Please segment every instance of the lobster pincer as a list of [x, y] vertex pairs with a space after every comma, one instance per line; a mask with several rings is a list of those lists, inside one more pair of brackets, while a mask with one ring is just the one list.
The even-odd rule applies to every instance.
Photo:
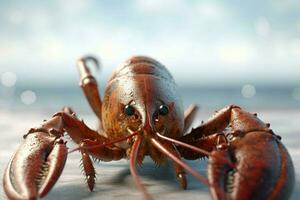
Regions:
[[[295, 182], [294, 175], [294, 167], [290, 156], [287, 150], [281, 142], [281, 137], [275, 134], [270, 128], [270, 124], [265, 123], [258, 118], [256, 114], [249, 113], [234, 105], [231, 105], [219, 111], [205, 123], [193, 130], [191, 134], [184, 137], [181, 139], [195, 146], [201, 146], [211, 152], [208, 161], [208, 178], [213, 199], [246, 199], [289, 199]], [[197, 154], [179, 149], [184, 157], [188, 159], [195, 159], [203, 155]]]
[[28, 133], [24, 136], [24, 140], [9, 163], [4, 176], [4, 188], [6, 193], [10, 199], [34, 199], [37, 197], [43, 197], [52, 187], [60, 175], [64, 167], [67, 156], [67, 149], [65, 143], [61, 137], [63, 133], [61, 127], [52, 126], [52, 124], [61, 125], [61, 118], [55, 115], [52, 119], [47, 121], [39, 128], [30, 129]]
[[[83, 121], [78, 119], [74, 112], [68, 108], [64, 108], [63, 111], [57, 113], [50, 119], [46, 121], [38, 128], [31, 128], [26, 135], [23, 136], [24, 140], [9, 163], [5, 172], [3, 181], [4, 189], [9, 199], [28, 199], [32, 200], [44, 197], [52, 188], [62, 173], [67, 158], [68, 150], [63, 138], [66, 131], [71, 139], [79, 145], [82, 158], [82, 164], [88, 187], [92, 191], [94, 187], [95, 179], [95, 171], [89, 153], [96, 159], [109, 160], [119, 159], [124, 156], [124, 152], [118, 148], [103, 144], [108, 141], [97, 132], [90, 129], [85, 125]], [[89, 144], [93, 146], [91, 149], [85, 146]]]
[[[231, 130], [227, 135], [228, 141], [228, 145], [224, 148], [213, 152], [213, 156], [210, 155], [208, 167], [208, 177], [211, 184], [215, 186], [210, 188], [211, 192], [215, 199], [288, 199], [291, 195], [295, 180], [294, 177], [295, 172], [291, 158], [286, 148], [281, 142], [281, 137], [275, 134], [270, 128], [270, 124], [265, 123], [258, 119], [256, 114], [249, 113], [238, 108], [233, 108], [229, 118], [229, 123]], [[235, 163], [232, 168], [217, 157], [225, 156], [229, 161]], [[215, 188], [221, 187], [227, 193], [226, 198]]]

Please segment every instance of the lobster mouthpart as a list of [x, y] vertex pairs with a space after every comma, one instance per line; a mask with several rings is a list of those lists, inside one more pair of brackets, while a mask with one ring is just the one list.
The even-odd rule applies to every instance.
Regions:
[[59, 177], [64, 167], [67, 156], [67, 149], [63, 140], [49, 135], [48, 133], [42, 132], [35, 132], [25, 136], [25, 139], [9, 163], [5, 172], [3, 183], [5, 192], [10, 199], [28, 199], [33, 200], [39, 197], [45, 196], [53, 186]]

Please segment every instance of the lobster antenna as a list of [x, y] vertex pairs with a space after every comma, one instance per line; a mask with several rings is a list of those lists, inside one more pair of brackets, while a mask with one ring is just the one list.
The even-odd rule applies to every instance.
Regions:
[[[163, 135], [158, 132], [156, 132], [156, 135], [161, 138], [168, 141], [178, 145], [195, 151], [205, 155], [207, 156], [211, 156], [211, 153], [203, 149], [201, 149], [192, 145], [182, 142], [172, 138], [167, 137]], [[221, 157], [219, 158], [226, 162], [229, 166], [234, 167], [235, 167], [233, 163], [226, 159], [226, 158]]]
[[163, 139], [179, 145], [190, 149], [205, 155], [206, 156], [211, 156], [211, 153], [203, 149], [201, 149], [199, 148], [186, 143], [176, 140], [172, 138], [167, 137], [163, 135], [158, 132], [156, 132], [157, 136], [158, 136]]
[[112, 144], [120, 142], [133, 137], [133, 136], [137, 135], [139, 130], [138, 131], [134, 131], [130, 132], [132, 134], [128, 135], [127, 135], [123, 137], [117, 138], [113, 140], [106, 143], [98, 144], [90, 146], [80, 147], [74, 148], [74, 149], [69, 151], [68, 154], [69, 154], [81, 149], [91, 149], [99, 147], [104, 147], [112, 145]]
[[185, 163], [175, 155], [162, 145], [159, 141], [154, 138], [151, 138], [151, 142], [160, 152], [164, 154], [179, 165], [189, 172], [197, 179], [201, 182], [207, 185], [209, 185], [209, 183], [207, 179], [202, 175], [201, 175], [195, 170]]
[[181, 160], [182, 159], [177, 158], [176, 155], [175, 155], [162, 145], [159, 141], [152, 137], [151, 142], [157, 149], [182, 167], [187, 171], [189, 172], [197, 179], [201, 182], [211, 187], [216, 187], [216, 189], [221, 195], [225, 197], [226, 196], [226, 192], [221, 188], [215, 185], [210, 184], [206, 178]]
[[138, 136], [137, 139], [134, 143], [132, 147], [131, 153], [130, 156], [130, 171], [133, 178], [134, 182], [138, 189], [139, 190], [143, 193], [146, 200], [150, 200], [152, 199], [151, 197], [145, 188], [140, 179], [140, 178], [137, 173], [136, 168], [136, 162], [138, 154], [138, 152], [141, 142], [141, 140]]
[[[200, 174], [195, 170], [185, 163], [175, 155], [162, 145], [159, 141], [152, 137], [151, 142], [160, 152], [164, 154], [182, 167], [187, 171], [193, 175], [198, 180], [206, 185], [210, 186], [210, 187], [214, 185], [210, 184], [208, 180], [204, 176]], [[221, 196], [226, 196], [226, 194], [223, 189], [219, 188], [220, 187], [215, 186], [217, 191], [220, 192]]]

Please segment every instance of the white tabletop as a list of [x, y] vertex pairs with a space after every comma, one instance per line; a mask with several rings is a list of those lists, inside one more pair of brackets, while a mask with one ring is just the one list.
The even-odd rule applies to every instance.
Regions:
[[[62, 175], [52, 190], [45, 199], [51, 200], [58, 199], [123, 199], [142, 199], [140, 192], [136, 189], [129, 172], [129, 165], [127, 160], [123, 160], [115, 162], [104, 162], [96, 163], [97, 178], [94, 192], [89, 192], [79, 165], [81, 160], [78, 152], [69, 155], [66, 165]], [[138, 171], [145, 186], [154, 199], [178, 199], [182, 200], [197, 199], [211, 199], [207, 186], [197, 181], [190, 175], [188, 175], [188, 189], [185, 191], [180, 189], [177, 181], [174, 175], [173, 169], [170, 163], [158, 168], [148, 159]], [[2, 178], [4, 169], [9, 159], [22, 139], [22, 135], [31, 127], [37, 126], [44, 119], [49, 118], [50, 114], [43, 114], [43, 112], [35, 111], [31, 112], [2, 110], [0, 116], [0, 173]], [[282, 141], [287, 147], [292, 157], [295, 166], [296, 176], [299, 181], [300, 169], [300, 146], [298, 140], [300, 132], [300, 110], [262, 110], [257, 112], [265, 122], [270, 122], [273, 129], [276, 133], [282, 136]], [[202, 160], [186, 161], [201, 173], [205, 175], [206, 171], [206, 161]], [[96, 119], [92, 114], [82, 116], [91, 127], [96, 127]], [[297, 180], [292, 199], [300, 199], [300, 185]], [[203, 111], [198, 118], [196, 123], [201, 121], [201, 119], [207, 119], [211, 112], [207, 112]], [[2, 186], [0, 188], [0, 199], [6, 199]]]

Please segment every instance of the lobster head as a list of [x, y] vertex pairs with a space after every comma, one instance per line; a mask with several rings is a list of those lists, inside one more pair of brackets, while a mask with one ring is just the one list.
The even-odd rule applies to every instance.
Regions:
[[[135, 131], [139, 130], [139, 134], [145, 142], [149, 139], [156, 137], [157, 132], [162, 133], [167, 136], [173, 138], [177, 138], [181, 136], [184, 124], [182, 103], [177, 91], [177, 87], [169, 72], [159, 63], [151, 58], [139, 56], [131, 58], [123, 67], [116, 72], [110, 80], [106, 88], [102, 108], [102, 125], [108, 137], [121, 137], [127, 134], [130, 134], [130, 130]], [[125, 142], [117, 144], [123, 148], [128, 148], [128, 143]]]

